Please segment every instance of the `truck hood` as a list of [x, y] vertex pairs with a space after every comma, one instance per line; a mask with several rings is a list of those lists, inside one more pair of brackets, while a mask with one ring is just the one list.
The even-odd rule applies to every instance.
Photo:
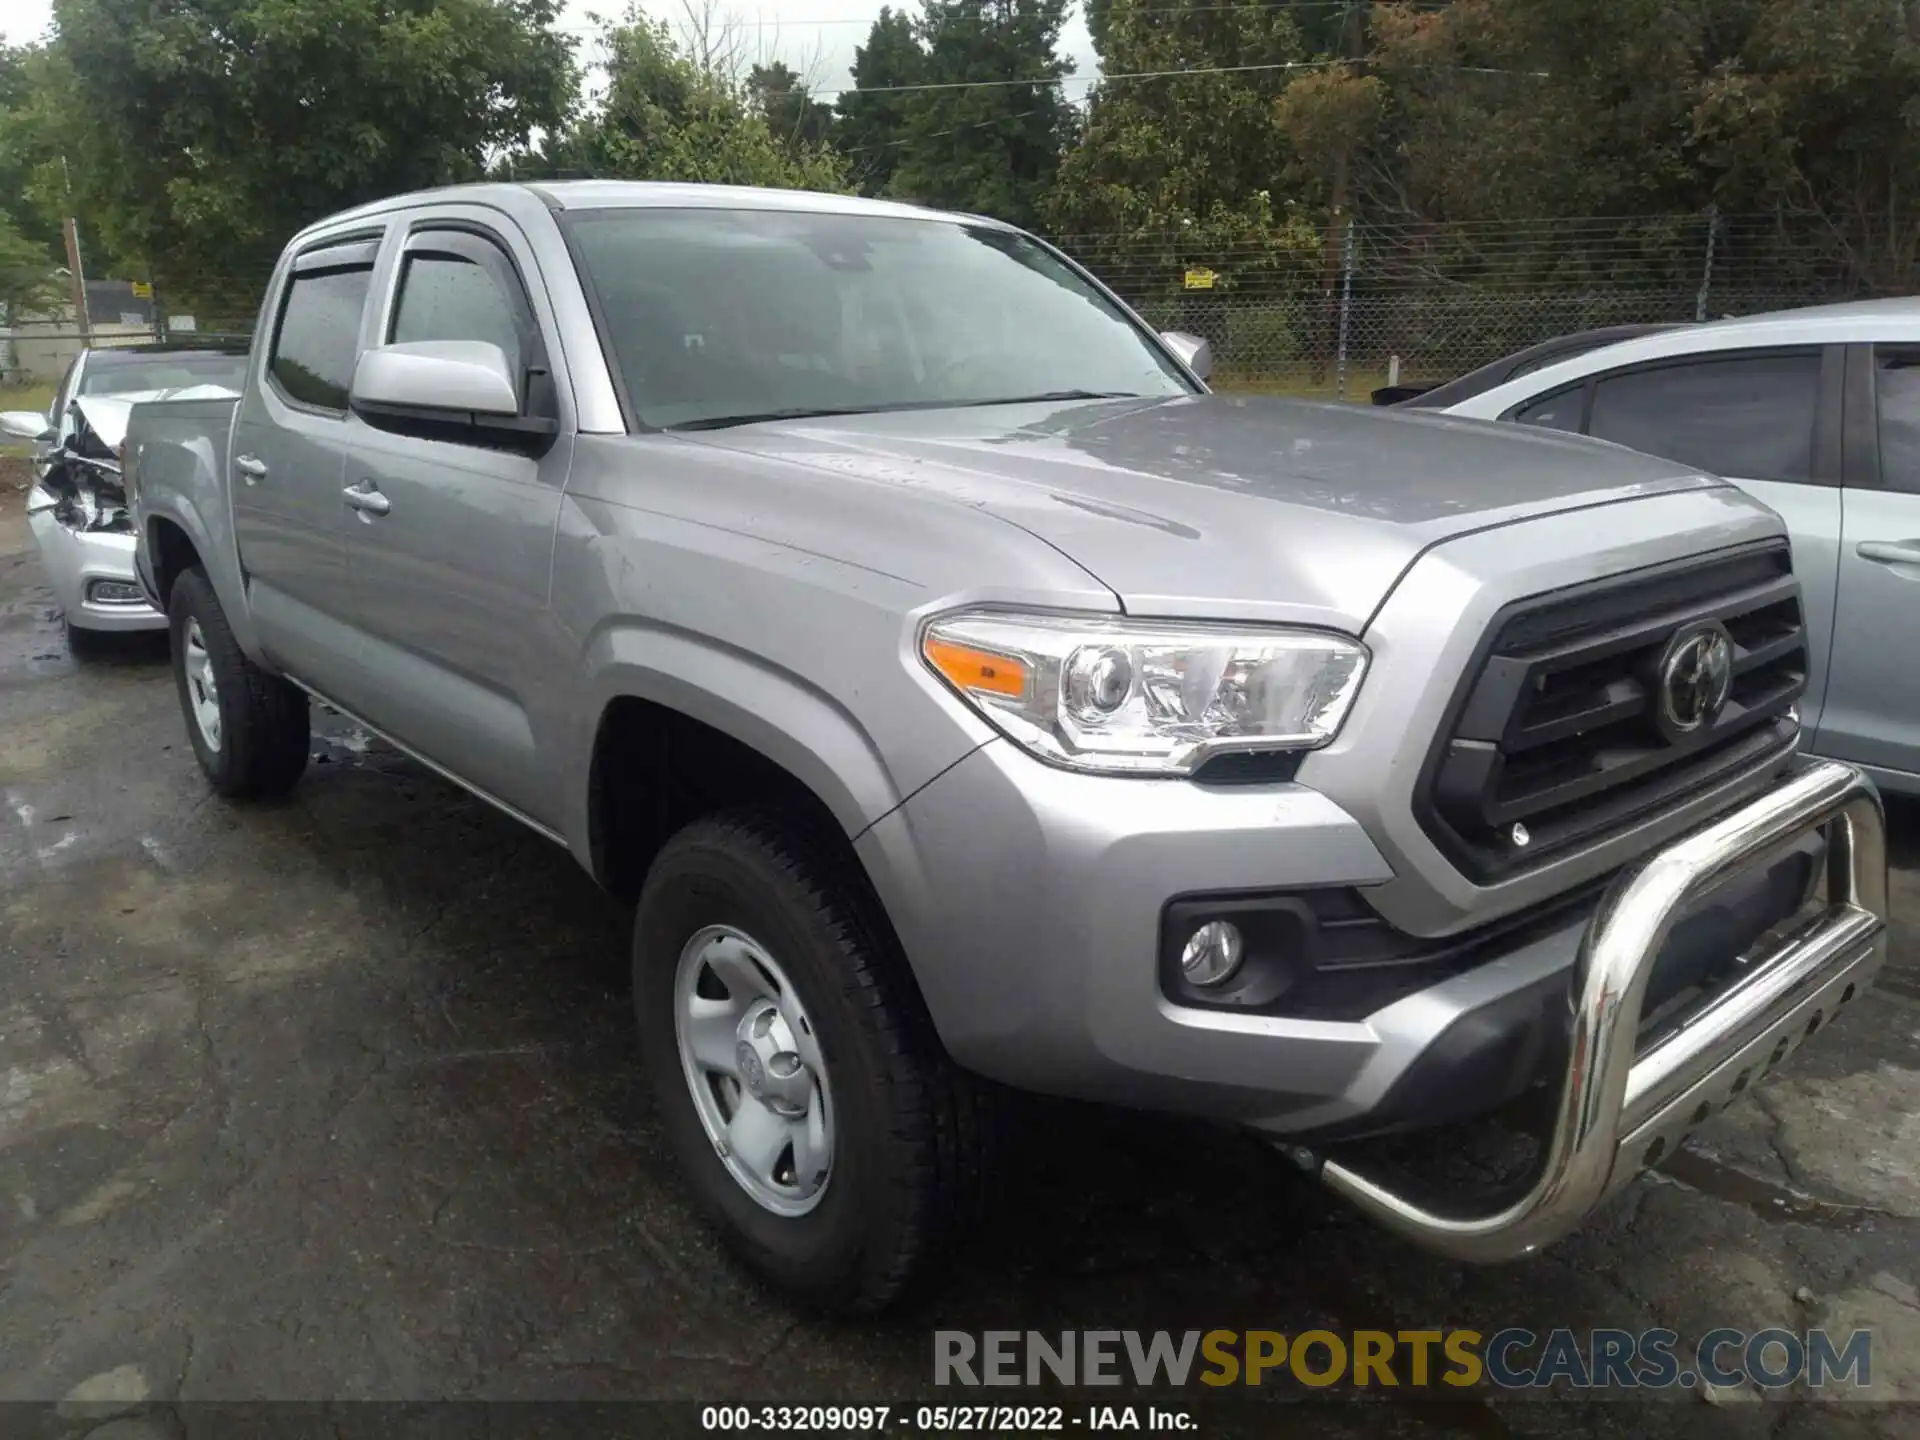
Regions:
[[73, 402], [87, 425], [109, 449], [116, 449], [124, 439], [134, 405], [151, 401], [237, 398], [237, 392], [229, 387], [213, 384], [187, 386], [105, 395], [77, 397]]
[[1608, 444], [1552, 432], [1448, 416], [1253, 397], [1208, 395], [1160, 400], [1024, 404], [780, 421], [682, 435], [685, 439], [980, 507], [1044, 540], [1080, 564], [1137, 615], [1262, 619], [1324, 625], [1357, 634], [1415, 557], [1438, 541], [1536, 516], [1723, 482]]

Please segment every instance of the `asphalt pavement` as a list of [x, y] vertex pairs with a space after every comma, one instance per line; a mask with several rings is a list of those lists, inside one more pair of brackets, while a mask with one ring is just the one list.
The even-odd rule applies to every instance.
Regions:
[[[625, 973], [628, 917], [566, 855], [335, 717], [323, 720], [310, 773], [289, 801], [238, 809], [209, 796], [187, 746], [162, 642], [83, 664], [70, 658], [12, 486], [0, 487], [0, 1400], [68, 1401], [59, 1425], [178, 1426], [196, 1401], [247, 1400], [620, 1399], [880, 1402], [928, 1393], [934, 1329], [1333, 1329], [1668, 1327], [1694, 1339], [1716, 1327], [1874, 1329], [1873, 1399], [1920, 1401], [1920, 812], [1896, 806], [1894, 956], [1881, 986], [1577, 1237], [1525, 1263], [1467, 1271], [1382, 1237], [1248, 1139], [1189, 1124], [1068, 1106], [1042, 1107], [1001, 1212], [937, 1287], [882, 1321], [855, 1325], [798, 1317], [736, 1268], [690, 1210], [640, 1078]], [[1635, 1414], [1636, 1433], [1913, 1434], [1920, 1408], [1744, 1391], [1709, 1401], [1684, 1394]], [[1388, 1395], [1369, 1405], [1314, 1404], [1308, 1433], [1589, 1434], [1602, 1407], [1478, 1395], [1439, 1413]]]

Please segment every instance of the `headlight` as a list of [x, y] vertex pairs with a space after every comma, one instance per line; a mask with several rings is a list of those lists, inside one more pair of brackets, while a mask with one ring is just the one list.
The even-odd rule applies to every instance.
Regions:
[[975, 611], [944, 616], [926, 625], [921, 650], [927, 664], [1004, 733], [1046, 760], [1084, 771], [1189, 775], [1205, 760], [1224, 751], [1285, 751], [1317, 748], [1333, 740], [1361, 682], [1368, 654], [1356, 641], [1307, 630]]

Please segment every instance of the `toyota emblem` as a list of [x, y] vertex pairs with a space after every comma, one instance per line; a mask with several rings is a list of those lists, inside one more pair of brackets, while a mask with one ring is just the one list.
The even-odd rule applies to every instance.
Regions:
[[1717, 622], [1708, 622], [1681, 630], [1673, 637], [1659, 663], [1656, 704], [1657, 719], [1661, 729], [1673, 738], [1689, 735], [1711, 726], [1719, 717], [1729, 698], [1733, 676], [1733, 642], [1726, 628]]

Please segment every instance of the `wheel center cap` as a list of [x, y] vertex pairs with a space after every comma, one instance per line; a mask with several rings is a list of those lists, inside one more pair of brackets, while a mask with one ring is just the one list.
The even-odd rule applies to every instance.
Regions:
[[764, 1098], [766, 1086], [766, 1069], [752, 1044], [742, 1041], [736, 1046], [736, 1057], [743, 1083], [750, 1094], [757, 1098]]
[[779, 1114], [790, 1118], [806, 1113], [813, 1087], [813, 1077], [798, 1052], [798, 1045], [786, 1019], [772, 1002], [752, 1006], [737, 1028], [735, 1056], [740, 1082], [747, 1093]]

